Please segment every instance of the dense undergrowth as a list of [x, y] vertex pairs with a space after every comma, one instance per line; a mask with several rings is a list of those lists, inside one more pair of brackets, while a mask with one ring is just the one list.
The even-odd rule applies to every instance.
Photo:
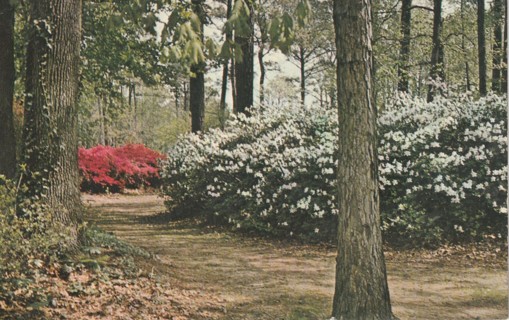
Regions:
[[[303, 108], [299, 105], [273, 105], [252, 108], [250, 118], [240, 114], [228, 121], [224, 130], [213, 129], [208, 132], [184, 136], [169, 152], [167, 160], [162, 164], [163, 193], [167, 198], [166, 205], [174, 216], [201, 216], [211, 223], [228, 225], [235, 229], [284, 237], [297, 237], [327, 241], [334, 239], [337, 217], [335, 176], [337, 164], [337, 110], [325, 110], [316, 106]], [[396, 100], [379, 118], [379, 166], [383, 228], [386, 240], [397, 245], [437, 245], [444, 242], [476, 241], [486, 237], [505, 238], [507, 213], [505, 207], [507, 180], [507, 126], [506, 99], [494, 96], [476, 100], [468, 96], [439, 98], [431, 103], [404, 97]]]
[[[119, 241], [113, 236], [95, 228], [82, 227], [83, 240], [79, 247], [69, 247], [63, 227], [55, 226], [56, 222], [51, 220], [50, 214], [44, 207], [35, 205], [34, 201], [16, 203], [17, 194], [23, 187], [0, 176], [0, 319], [60, 319], [64, 318], [83, 319], [95, 316], [108, 316], [112, 319], [126, 319], [120, 315], [124, 312], [116, 299], [121, 297], [127, 300], [136, 299], [141, 292], [150, 292], [156, 285], [149, 280], [141, 280], [147, 288], [136, 289], [137, 284], [132, 281], [140, 277], [147, 279], [147, 275], [142, 275], [134, 262], [137, 256], [149, 257], [148, 253]], [[123, 286], [131, 282], [134, 289], [124, 292], [118, 292], [116, 286]], [[28, 206], [22, 211], [26, 214], [21, 217], [16, 213], [17, 206]], [[103, 310], [108, 304], [113, 311]]]

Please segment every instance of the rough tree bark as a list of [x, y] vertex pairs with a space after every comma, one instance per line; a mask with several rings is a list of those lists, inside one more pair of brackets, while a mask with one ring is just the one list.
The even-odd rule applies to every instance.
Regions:
[[398, 91], [407, 93], [409, 89], [409, 60], [410, 54], [411, 32], [411, 14], [412, 0], [402, 0], [401, 17], [401, 34], [399, 59], [398, 74]]
[[[433, 81], [444, 80], [443, 51], [441, 38], [442, 20], [442, 0], [433, 0], [434, 8], [432, 43], [433, 43], [432, 48], [431, 60], [430, 69], [430, 74], [429, 78]], [[432, 102], [436, 89], [432, 82], [428, 87], [427, 102]]]
[[16, 171], [16, 143], [14, 127], [13, 106], [14, 86], [15, 76], [14, 53], [14, 8], [10, 0], [0, 0], [0, 42], [1, 46], [0, 53], [0, 173], [9, 178], [13, 178]]
[[372, 49], [371, 0], [334, 0], [334, 23], [336, 35], [337, 63], [337, 93], [339, 113], [339, 137], [338, 195], [340, 212], [338, 216], [338, 253], [336, 263], [336, 281], [332, 314], [337, 320], [362, 319], [393, 319], [391, 308], [381, 236], [379, 208], [376, 123], [376, 107], [373, 100], [372, 65]]
[[486, 76], [487, 72], [486, 59], [486, 51], [485, 28], [485, 23], [484, 19], [485, 9], [485, 5], [484, 0], [477, 0], [477, 23], [478, 45], [478, 56], [479, 78], [479, 91], [481, 96], [485, 96], [487, 93], [487, 85]]
[[[193, 74], [190, 78], [190, 106], [192, 122], [192, 132], [203, 131], [203, 122], [205, 110], [205, 91], [204, 68], [204, 64], [202, 63], [191, 66], [191, 71]], [[205, 22], [204, 0], [192, 0], [193, 8], [194, 13], [200, 18], [200, 36], [203, 43], [203, 30]]]
[[27, 63], [25, 117], [23, 158], [27, 166], [27, 174], [25, 180], [29, 187], [28, 196], [38, 196], [43, 200], [52, 216], [54, 225], [66, 225], [70, 242], [78, 240], [78, 225], [82, 217], [82, 208], [80, 199], [77, 154], [78, 143], [77, 134], [77, 107], [80, 54], [81, 24], [81, 0], [32, 0], [30, 4], [30, 32], [27, 50]]
[[237, 113], [247, 113], [247, 109], [253, 105], [253, 86], [254, 72], [253, 68], [254, 64], [254, 20], [253, 11], [254, 9], [252, 0], [244, 0], [249, 8], [249, 16], [247, 17], [249, 26], [249, 31], [245, 34], [239, 33], [237, 29], [235, 32], [235, 42], [240, 47], [242, 54], [242, 60], [236, 59], [235, 62], [235, 76], [236, 98], [235, 100]]

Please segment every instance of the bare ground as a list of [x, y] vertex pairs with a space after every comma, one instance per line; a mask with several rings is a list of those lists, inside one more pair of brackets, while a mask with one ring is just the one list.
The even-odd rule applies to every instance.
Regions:
[[[188, 300], [180, 298], [177, 303], [190, 305], [184, 307], [199, 309], [203, 306], [209, 309], [202, 318], [190, 315], [188, 319], [258, 319], [263, 320], [288, 319], [327, 319], [330, 312], [334, 285], [335, 251], [326, 247], [294, 245], [242, 237], [182, 222], [152, 223], [146, 218], [163, 211], [162, 199], [151, 195], [93, 196], [84, 194], [83, 201], [92, 207], [91, 218], [101, 227], [126, 241], [155, 253], [158, 261], [140, 261], [166, 283], [190, 293]], [[508, 315], [507, 300], [507, 248], [492, 247], [480, 249], [475, 247], [443, 248], [433, 251], [386, 251], [389, 284], [394, 315], [401, 319], [506, 319]]]

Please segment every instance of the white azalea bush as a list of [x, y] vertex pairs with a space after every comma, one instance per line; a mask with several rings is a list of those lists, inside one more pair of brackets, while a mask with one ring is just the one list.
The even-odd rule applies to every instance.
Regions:
[[467, 96], [448, 98], [438, 98], [431, 103], [405, 98], [400, 99], [379, 118], [379, 151], [382, 213], [386, 238], [402, 242], [434, 244], [442, 240], [478, 239], [484, 236], [503, 236], [506, 232], [507, 212], [506, 208], [507, 186], [507, 100], [493, 95], [476, 101]]
[[300, 106], [274, 105], [275, 106], [252, 108], [250, 117], [240, 114], [227, 122], [225, 130], [213, 129], [204, 134], [191, 134], [184, 137], [170, 150], [168, 160], [162, 165], [163, 191], [168, 198], [167, 205], [174, 212], [186, 215], [200, 214], [213, 222], [230, 224], [234, 228], [285, 236], [310, 236], [316, 238], [331, 238], [337, 216], [335, 182], [337, 163], [333, 154], [337, 127], [337, 117], [335, 111], [313, 107], [305, 109]]
[[[238, 115], [228, 121], [224, 130], [214, 129], [204, 134], [192, 134], [182, 137], [168, 153], [168, 158], [162, 165], [163, 192], [168, 209], [176, 215], [205, 217], [210, 223], [227, 224], [236, 229], [283, 236], [296, 236], [321, 240], [332, 240], [335, 234], [339, 209], [336, 205], [337, 129], [337, 110], [325, 110], [317, 106], [305, 108], [299, 105], [272, 105], [251, 109], [251, 116]], [[437, 100], [430, 104], [417, 100], [402, 98], [389, 107], [379, 118], [379, 154], [381, 203], [384, 233], [391, 242], [404, 244], [421, 243], [435, 244], [443, 240], [457, 240], [488, 235], [505, 234], [506, 158], [507, 153], [505, 99], [491, 97], [477, 101], [462, 97]]]

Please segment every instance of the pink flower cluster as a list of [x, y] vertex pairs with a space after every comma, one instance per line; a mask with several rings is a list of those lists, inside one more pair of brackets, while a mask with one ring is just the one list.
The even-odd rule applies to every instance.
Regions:
[[99, 145], [90, 149], [80, 148], [78, 156], [81, 178], [81, 190], [93, 192], [120, 192], [127, 188], [135, 189], [143, 187], [157, 185], [159, 181], [159, 166], [158, 161], [165, 158], [165, 156], [140, 144], [128, 144], [128, 145], [117, 147]]

